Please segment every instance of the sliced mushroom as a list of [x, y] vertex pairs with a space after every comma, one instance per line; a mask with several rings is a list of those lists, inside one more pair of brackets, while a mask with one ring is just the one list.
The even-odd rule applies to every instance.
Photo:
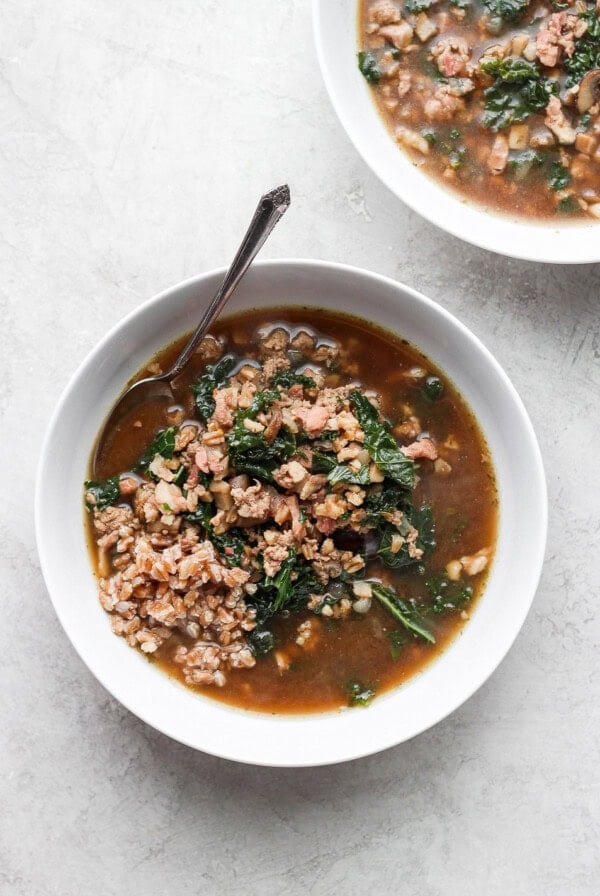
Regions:
[[579, 112], [583, 114], [589, 110], [594, 104], [600, 100], [600, 69], [593, 69], [585, 74], [580, 82], [577, 103]]

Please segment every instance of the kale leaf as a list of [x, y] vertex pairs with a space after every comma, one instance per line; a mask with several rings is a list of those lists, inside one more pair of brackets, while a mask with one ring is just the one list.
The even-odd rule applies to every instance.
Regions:
[[419, 562], [420, 558], [411, 557], [406, 543], [403, 543], [397, 551], [392, 551], [393, 538], [396, 533], [406, 537], [411, 526], [418, 530], [415, 546], [422, 550], [425, 555], [431, 552], [435, 547], [434, 526], [432, 513], [429, 507], [424, 506], [418, 510], [412, 507], [404, 509], [404, 517], [400, 528], [389, 523], [383, 522], [378, 529], [380, 537], [377, 553], [385, 565], [391, 568], [398, 569]]
[[530, 5], [530, 0], [482, 0], [483, 5], [491, 17], [501, 19], [505, 22], [517, 23]]
[[350, 682], [347, 687], [348, 693], [348, 705], [352, 707], [359, 706], [365, 707], [369, 705], [372, 699], [375, 695], [375, 690], [369, 687], [365, 687], [357, 682]]
[[563, 64], [568, 74], [564, 85], [569, 88], [578, 84], [587, 72], [600, 67], [600, 18], [594, 7], [590, 7], [580, 15], [587, 22], [587, 31], [575, 43], [575, 49], [571, 57], [566, 57]]
[[405, 631], [397, 630], [393, 630], [388, 632], [387, 633], [387, 637], [390, 643], [390, 652], [393, 660], [398, 659], [407, 643], [408, 643], [408, 638]]
[[[210, 532], [210, 539], [220, 556], [227, 564], [231, 568], [239, 567], [244, 556], [245, 540], [246, 536], [243, 530], [238, 528], [232, 528], [220, 536]], [[211, 507], [213, 505], [206, 505]]]
[[280, 386], [287, 389], [294, 385], [301, 385], [306, 389], [316, 388], [316, 381], [311, 377], [297, 373], [288, 369], [276, 372], [269, 382], [272, 387]]
[[369, 469], [368, 465], [361, 466], [357, 472], [346, 464], [339, 464], [335, 456], [321, 452], [314, 451], [312, 457], [312, 462], [311, 471], [314, 473], [327, 473], [328, 481], [334, 484], [340, 482], [356, 485], [368, 485], [370, 482]]
[[396, 488], [393, 483], [384, 481], [381, 490], [371, 492], [364, 501], [363, 507], [366, 512], [365, 526], [379, 527], [385, 520], [381, 516], [386, 513], [392, 513], [398, 509], [404, 511], [411, 506], [409, 501], [407, 500], [406, 493]]
[[273, 633], [267, 629], [257, 627], [246, 635], [246, 639], [253, 654], [257, 657], [263, 657], [269, 654], [273, 649], [275, 645], [275, 639]]
[[395, 617], [407, 631], [431, 644], [435, 644], [435, 637], [425, 624], [415, 603], [411, 601], [406, 601], [401, 598], [391, 589], [379, 584], [372, 584], [372, 591], [377, 600]]
[[287, 558], [283, 562], [276, 576], [265, 576], [258, 586], [256, 593], [246, 597], [247, 602], [256, 608], [257, 616], [257, 621], [260, 625], [275, 614], [285, 610], [298, 610], [305, 607], [311, 594], [322, 592], [323, 587], [311, 566], [298, 557], [294, 549], [290, 547]]
[[384, 474], [408, 490], [413, 489], [416, 481], [415, 466], [414, 461], [403, 454], [390, 431], [388, 425], [380, 422], [378, 412], [374, 405], [357, 390], [353, 390], [350, 394], [350, 400], [353, 406], [357, 418], [365, 435], [364, 444], [373, 461]]
[[481, 63], [481, 70], [495, 77], [495, 83], [484, 91], [485, 109], [482, 121], [484, 126], [496, 130], [507, 127], [516, 122], [522, 121], [535, 112], [540, 112], [545, 109], [551, 96], [559, 92], [557, 82], [543, 77], [537, 65], [520, 58], [508, 57], [503, 59], [491, 59]]
[[360, 71], [368, 82], [371, 84], [377, 84], [381, 78], [381, 72], [378, 66], [376, 57], [372, 53], [364, 51], [358, 52], [358, 66]]
[[211, 502], [199, 502], [195, 511], [184, 513], [184, 519], [197, 525], [204, 529], [207, 533], [211, 532], [210, 520], [216, 513], [215, 505]]
[[119, 483], [119, 476], [117, 475], [101, 481], [90, 480], [86, 480], [84, 484], [86, 491], [85, 501], [87, 508], [91, 511], [95, 510], [102, 511], [115, 502], [118, 498], [120, 494]]
[[431, 576], [425, 583], [432, 601], [430, 609], [434, 614], [441, 614], [463, 609], [464, 605], [472, 598], [473, 592], [473, 588], [469, 585], [465, 585], [459, 582], [451, 582], [445, 574]]
[[138, 470], [146, 470], [158, 454], [165, 459], [172, 459], [175, 449], [175, 441], [176, 427], [169, 427], [160, 431], [148, 447], [143, 453], [134, 468]]
[[564, 190], [571, 181], [571, 175], [568, 169], [563, 166], [560, 162], [556, 161], [551, 164], [548, 180], [551, 190], [558, 191]]
[[236, 411], [232, 430], [228, 437], [229, 453], [232, 465], [236, 472], [244, 473], [268, 482], [273, 482], [272, 471], [288, 459], [296, 451], [296, 439], [289, 429], [282, 427], [276, 437], [271, 443], [267, 442], [262, 432], [253, 433], [244, 426], [244, 420], [255, 420], [259, 413], [268, 409], [271, 403], [281, 396], [277, 390], [266, 390], [256, 393], [249, 408]]
[[191, 386], [191, 390], [194, 395], [196, 409], [201, 419], [206, 422], [213, 414], [216, 406], [213, 394], [214, 390], [224, 384], [235, 364], [235, 358], [231, 355], [226, 355], [215, 364], [206, 366], [206, 371], [198, 381]]

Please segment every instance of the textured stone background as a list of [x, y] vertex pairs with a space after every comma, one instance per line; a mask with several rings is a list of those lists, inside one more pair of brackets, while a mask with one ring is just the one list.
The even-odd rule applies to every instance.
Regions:
[[[600, 396], [599, 267], [547, 267], [498, 258], [447, 237], [403, 207], [364, 166], [341, 131], [322, 86], [313, 47], [308, 0], [144, 0], [3, 0], [0, 12], [0, 178], [2, 546], [4, 624], [0, 632], [0, 893], [21, 896], [136, 896], [140, 894], [364, 894], [580, 896], [598, 893], [599, 847], [598, 679], [598, 431]], [[71, 372], [110, 325], [149, 296], [180, 279], [228, 261], [259, 193], [284, 179], [293, 186], [294, 210], [271, 240], [264, 255], [314, 256], [353, 263], [394, 276], [441, 302], [476, 332], [505, 366], [529, 408], [545, 456], [551, 507], [547, 560], [538, 596], [520, 637], [497, 673], [463, 708], [425, 735], [382, 755], [337, 767], [296, 771], [247, 768], [194, 753], [146, 727], [116, 704], [82, 666], [55, 619], [37, 564], [32, 513], [34, 473], [42, 431]]]

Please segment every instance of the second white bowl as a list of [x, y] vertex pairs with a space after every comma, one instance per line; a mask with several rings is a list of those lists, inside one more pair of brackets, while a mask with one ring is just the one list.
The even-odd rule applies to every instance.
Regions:
[[357, 68], [358, 36], [357, 16], [358, 3], [345, 0], [313, 0], [313, 20], [318, 54], [323, 77], [336, 113], [352, 142], [365, 161], [389, 189], [414, 210], [430, 221], [451, 234], [475, 245], [504, 255], [535, 261], [562, 263], [600, 262], [600, 223], [589, 222], [552, 224], [497, 214], [470, 203], [445, 188], [422, 172], [396, 144], [377, 110], [366, 81]]

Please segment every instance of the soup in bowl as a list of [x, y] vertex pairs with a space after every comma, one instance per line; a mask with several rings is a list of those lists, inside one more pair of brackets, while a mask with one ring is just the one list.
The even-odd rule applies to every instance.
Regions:
[[536, 0], [506, 3], [502, 0], [436, 0], [365, 0], [351, 5], [339, 0], [314, 0], [314, 22], [321, 68], [336, 112], [358, 151], [388, 187], [417, 212], [445, 230], [476, 245], [510, 256], [547, 262], [572, 263], [598, 261], [598, 215], [600, 211], [600, 132], [598, 92], [600, 85], [600, 27], [595, 6], [585, 2], [551, 5]]
[[[229, 758], [274, 765], [310, 765], [352, 758], [404, 740], [446, 715], [483, 682], [508, 649], [528, 610], [540, 571], [545, 535], [545, 489], [538, 449], [525, 411], [502, 371], [471, 333], [438, 306], [395, 282], [358, 270], [316, 262], [270, 262], [253, 267], [232, 304], [231, 314], [217, 324], [169, 408], [148, 409], [105, 442], [90, 480], [90, 454], [104, 416], [125, 384], [139, 371], [164, 365], [219, 283], [219, 271], [187, 282], [145, 304], [108, 335], [78, 371], [56, 411], [41, 458], [37, 497], [37, 533], [43, 569], [59, 617], [82, 658], [111, 693], [146, 721], [185, 743]], [[370, 322], [360, 316], [367, 302]], [[56, 462], [68, 452], [69, 465]]]

